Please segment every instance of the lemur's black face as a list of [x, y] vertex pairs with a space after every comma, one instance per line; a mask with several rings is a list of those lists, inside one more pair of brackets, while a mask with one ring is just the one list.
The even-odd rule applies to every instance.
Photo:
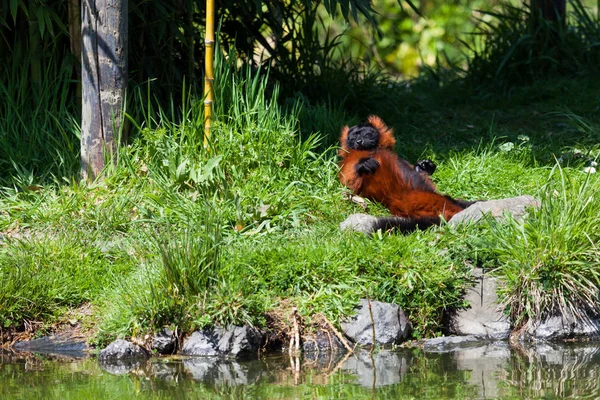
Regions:
[[346, 144], [348, 148], [356, 150], [372, 150], [376, 148], [379, 142], [379, 133], [371, 124], [367, 123], [363, 123], [352, 127], [349, 129]]

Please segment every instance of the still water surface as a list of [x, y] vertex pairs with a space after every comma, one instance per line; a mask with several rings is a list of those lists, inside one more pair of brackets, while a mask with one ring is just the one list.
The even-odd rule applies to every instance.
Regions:
[[380, 351], [370, 356], [368, 352], [360, 352], [349, 355], [325, 355], [292, 359], [282, 355], [267, 356], [257, 360], [238, 361], [208, 358], [171, 358], [157, 359], [126, 365], [102, 365], [95, 359], [79, 359], [28, 354], [0, 353], [0, 399], [209, 399], [224, 398], [247, 399], [494, 399], [525, 399], [600, 398], [600, 344], [541, 345], [527, 350], [511, 350], [505, 342], [495, 342], [450, 352], [426, 353], [420, 350]]

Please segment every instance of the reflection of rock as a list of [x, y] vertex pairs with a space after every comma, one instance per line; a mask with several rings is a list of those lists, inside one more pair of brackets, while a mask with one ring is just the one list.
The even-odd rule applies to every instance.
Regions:
[[476, 268], [473, 272], [474, 277], [477, 279], [473, 287], [467, 290], [465, 298], [469, 303], [469, 308], [458, 311], [450, 317], [450, 321], [448, 329], [452, 334], [461, 335], [474, 335], [482, 338], [501, 339], [507, 339], [510, 333], [510, 323], [498, 305], [498, 297], [496, 293], [497, 283], [497, 279], [483, 273], [482, 269]]
[[248, 364], [241, 363], [234, 360], [217, 357], [196, 357], [183, 360], [184, 367], [191, 375], [194, 379], [210, 385], [247, 385], [255, 383], [260, 377], [264, 370], [264, 366], [261, 368], [250, 368]]
[[328, 371], [335, 367], [336, 365], [346, 357], [348, 353], [344, 353], [345, 349], [343, 351], [333, 352], [329, 351], [321, 352], [314, 351], [305, 353], [302, 355], [305, 365], [310, 364], [309, 367], [319, 369], [319, 370], [323, 369]]
[[447, 224], [452, 225], [456, 225], [465, 222], [478, 222], [486, 213], [496, 219], [502, 219], [505, 214], [511, 215], [514, 219], [519, 220], [523, 218], [527, 212], [527, 207], [539, 207], [540, 202], [531, 196], [518, 196], [518, 197], [494, 200], [477, 202], [461, 212], [454, 215]]
[[469, 348], [481, 346], [485, 341], [474, 335], [467, 336], [447, 336], [421, 340], [418, 343], [426, 352], [437, 352], [441, 353], [448, 352], [452, 352]]
[[472, 372], [466, 376], [466, 383], [472, 384], [480, 387], [483, 394], [488, 398], [496, 398], [501, 397], [501, 393], [502, 387], [505, 381], [504, 376], [505, 370], [508, 364], [511, 354], [509, 346], [506, 341], [496, 341], [494, 342], [488, 342], [479, 346], [458, 351], [454, 354], [457, 370], [470, 371]]
[[[372, 315], [375, 327], [375, 338], [376, 344], [382, 345], [391, 344], [397, 344], [406, 340], [411, 332], [411, 326], [402, 309], [397, 305], [375, 301], [371, 301], [371, 305]], [[357, 314], [341, 323], [341, 327], [344, 333], [356, 343], [360, 345], [370, 345], [373, 341], [373, 336], [371, 318], [367, 300], [362, 299], [356, 310]]]
[[99, 359], [99, 364], [101, 368], [112, 374], [117, 375], [122, 375], [127, 374], [131, 371], [140, 369], [147, 361], [139, 358], [131, 358], [127, 359], [125, 358], [121, 359], [117, 358], [108, 358], [106, 359]]
[[362, 386], [370, 388], [374, 386], [377, 387], [395, 384], [401, 381], [403, 377], [407, 372], [413, 357], [410, 351], [395, 352], [383, 350], [374, 354], [372, 360], [368, 351], [360, 351], [355, 353], [344, 362], [341, 369], [348, 371], [356, 375], [357, 383]]
[[463, 376], [466, 383], [479, 387], [482, 396], [486, 398], [497, 398], [504, 393], [500, 392], [505, 373], [511, 355], [511, 351], [507, 341], [492, 341], [482, 340], [476, 336], [466, 336], [444, 337], [423, 340], [419, 343], [423, 345], [423, 350], [427, 353], [435, 353], [436, 356], [445, 357], [448, 368], [471, 372]]
[[157, 362], [153, 362], [151, 366], [151, 371], [150, 375], [159, 379], [172, 381], [173, 380], [177, 380], [181, 373], [180, 363], [171, 363]]
[[88, 349], [85, 340], [82, 338], [73, 336], [69, 334], [56, 334], [28, 341], [19, 342], [14, 345], [14, 349], [21, 351], [65, 355], [71, 357], [85, 357]]
[[326, 330], [320, 329], [313, 335], [308, 335], [303, 337], [302, 350], [304, 354], [315, 352], [322, 353], [327, 352], [331, 352], [335, 353], [340, 352], [346, 352], [345, 348], [336, 335]]
[[169, 328], [164, 328], [152, 338], [152, 349], [157, 351], [160, 354], [172, 354], [176, 351], [177, 340], [174, 334]]
[[99, 357], [100, 360], [119, 359], [126, 359], [147, 358], [149, 355], [147, 351], [141, 347], [125, 340], [117, 339], [108, 345], [105, 349], [101, 350]]
[[181, 353], [185, 355], [204, 356], [213, 356], [220, 355], [239, 356], [258, 353], [260, 346], [265, 339], [265, 334], [257, 329], [247, 326], [231, 326], [226, 329], [217, 327], [194, 332], [190, 337], [185, 340]]

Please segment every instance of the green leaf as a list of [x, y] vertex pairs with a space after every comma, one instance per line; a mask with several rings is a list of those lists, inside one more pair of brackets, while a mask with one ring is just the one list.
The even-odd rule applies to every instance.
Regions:
[[44, 15], [45, 20], [45, 24], [47, 28], [49, 33], [52, 37], [54, 36], [54, 32], [53, 25], [51, 20], [51, 16], [49, 12], [45, 12]]
[[18, 0], [11, 0], [10, 3], [11, 16], [12, 16], [14, 22], [16, 23], [16, 19], [18, 7]]
[[210, 159], [209, 159], [204, 167], [203, 173], [204, 177], [207, 181], [211, 179], [213, 175], [213, 171], [219, 164], [222, 158], [221, 154]]
[[35, 12], [39, 25], [39, 29], [41, 38], [43, 39], [44, 37], [46, 23], [45, 20], [45, 11], [43, 7], [38, 7]]

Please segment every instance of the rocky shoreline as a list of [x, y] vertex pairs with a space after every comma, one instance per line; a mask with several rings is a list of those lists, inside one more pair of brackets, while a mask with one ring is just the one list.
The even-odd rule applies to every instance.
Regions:
[[[398, 305], [362, 299], [356, 308], [356, 314], [340, 323], [341, 333], [326, 318], [314, 332], [301, 336], [296, 323], [294, 332], [269, 332], [249, 326], [237, 326], [205, 328], [182, 339], [178, 333], [166, 328], [139, 343], [118, 339], [99, 352], [98, 357], [101, 362], [107, 363], [148, 358], [154, 355], [170, 355], [241, 358], [267, 352], [288, 351], [290, 355], [353, 352], [355, 348], [376, 346], [382, 348], [397, 346], [416, 346], [428, 351], [446, 351], [483, 342], [507, 341], [511, 345], [559, 340], [592, 340], [600, 337], [600, 318], [581, 319], [573, 315], [552, 315], [543, 320], [531, 322], [521, 329], [514, 331], [509, 320], [498, 304], [497, 289], [499, 282], [480, 268], [473, 269], [474, 284], [464, 296], [470, 307], [463, 309], [446, 312], [445, 329], [446, 336], [407, 343], [412, 331], [411, 325], [404, 312]], [[18, 351], [61, 354], [85, 357], [91, 353], [86, 339], [66, 332], [28, 341], [18, 342], [12, 347]], [[508, 214], [520, 219], [526, 214], [526, 207], [538, 206], [539, 202], [528, 195], [515, 198], [476, 203], [454, 217], [462, 222], [469, 221], [476, 222], [486, 213], [496, 218], [502, 218]], [[341, 229], [351, 229], [367, 233], [374, 217], [355, 213], [342, 223]], [[282, 341], [283, 337], [291, 337], [287, 344]]]

